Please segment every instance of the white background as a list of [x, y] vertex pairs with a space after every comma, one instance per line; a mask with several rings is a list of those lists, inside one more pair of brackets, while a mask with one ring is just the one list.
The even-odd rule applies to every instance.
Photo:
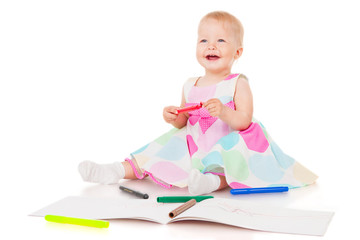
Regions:
[[88, 184], [81, 181], [76, 165], [83, 160], [92, 160], [103, 163], [123, 160], [130, 153], [171, 128], [162, 119], [163, 106], [180, 104], [182, 83], [189, 77], [202, 75], [203, 71], [196, 61], [195, 52], [198, 20], [212, 10], [225, 10], [237, 16], [245, 26], [244, 52], [232, 71], [244, 73], [249, 78], [254, 97], [254, 116], [262, 122], [282, 149], [319, 175], [315, 194], [318, 207], [329, 206], [336, 214], [324, 239], [339, 239], [350, 235], [352, 239], [359, 235], [356, 222], [349, 219], [359, 215], [358, 201], [360, 156], [358, 152], [360, 131], [359, 96], [360, 17], [356, 1], [216, 1], [209, 0], [153, 1], [17, 1], [0, 1], [0, 134], [1, 234], [11, 239], [30, 236], [45, 239], [123, 238], [133, 232], [132, 238], [143, 239], [145, 235], [139, 235], [137, 229], [141, 228], [152, 239], [219, 239], [224, 237], [242, 239], [312, 239], [312, 237], [259, 232], [211, 224], [176, 224], [164, 226], [136, 221], [118, 221], [105, 232], [67, 226], [51, 227], [42, 219], [26, 216], [34, 211], [66, 196], [79, 194]]

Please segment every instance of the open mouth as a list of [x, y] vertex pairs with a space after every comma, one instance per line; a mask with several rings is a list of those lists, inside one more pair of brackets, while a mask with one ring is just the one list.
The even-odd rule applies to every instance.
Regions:
[[212, 60], [210, 61], [217, 60], [220, 58], [219, 56], [210, 54], [211, 55], [207, 55], [206, 58], [208, 60]]

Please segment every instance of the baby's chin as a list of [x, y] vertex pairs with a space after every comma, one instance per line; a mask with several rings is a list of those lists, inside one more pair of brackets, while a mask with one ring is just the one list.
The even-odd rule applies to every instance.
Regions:
[[223, 64], [221, 60], [221, 57], [213, 58], [207, 59], [209, 58], [203, 57], [199, 62], [201, 66], [205, 68], [206, 70], [215, 71], [215, 72], [219, 70], [224, 68]]

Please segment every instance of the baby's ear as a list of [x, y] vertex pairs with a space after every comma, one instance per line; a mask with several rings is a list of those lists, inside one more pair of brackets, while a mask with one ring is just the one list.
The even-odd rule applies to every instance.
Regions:
[[239, 58], [242, 54], [243, 52], [243, 48], [241, 48], [243, 47], [239, 48], [236, 50], [235, 59], [235, 60]]

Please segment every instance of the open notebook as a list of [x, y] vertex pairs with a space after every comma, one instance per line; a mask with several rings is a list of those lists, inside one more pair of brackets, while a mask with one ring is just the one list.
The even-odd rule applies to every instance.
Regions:
[[44, 216], [49, 214], [62, 216], [95, 219], [140, 219], [165, 224], [172, 222], [187, 220], [196, 220], [213, 222], [257, 230], [276, 232], [297, 234], [316, 235], [320, 236], [324, 235], [329, 224], [334, 214], [333, 212], [315, 211], [300, 210], [252, 204], [238, 200], [219, 198], [208, 199], [198, 203], [178, 216], [172, 219], [169, 217], [169, 213], [183, 203], [159, 203], [151, 199], [147, 200], [137, 199], [126, 200], [117, 198], [96, 198], [71, 196], [63, 199], [37, 211], [29, 215], [32, 216]]

